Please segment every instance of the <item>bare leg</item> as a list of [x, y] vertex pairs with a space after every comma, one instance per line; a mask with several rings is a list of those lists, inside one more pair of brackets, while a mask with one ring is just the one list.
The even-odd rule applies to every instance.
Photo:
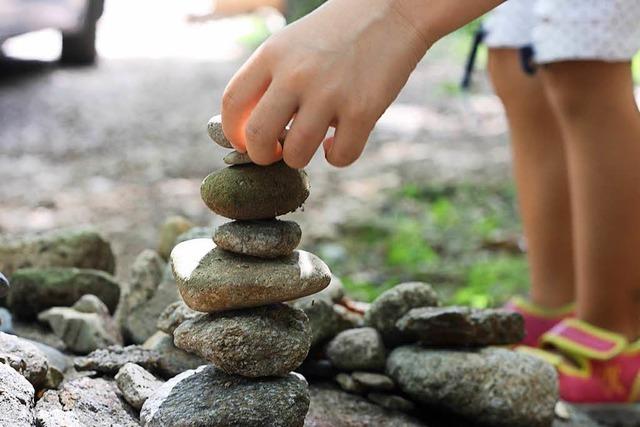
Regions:
[[546, 96], [539, 76], [527, 76], [521, 69], [518, 50], [512, 49], [491, 49], [489, 57], [489, 70], [495, 90], [505, 107], [509, 124], [513, 151], [514, 173], [518, 191], [520, 209], [527, 243], [532, 285], [530, 295], [533, 302], [547, 308], [557, 308], [574, 301], [574, 264], [572, 247], [571, 216], [567, 168], [564, 144], [559, 126]]
[[639, 336], [640, 290], [640, 117], [634, 100], [631, 70], [628, 63], [609, 63], [593, 61], [572, 61], [552, 64], [544, 68], [542, 74], [544, 85], [560, 123], [566, 142], [572, 203], [576, 263], [577, 317], [598, 326], [623, 334], [632, 340]]

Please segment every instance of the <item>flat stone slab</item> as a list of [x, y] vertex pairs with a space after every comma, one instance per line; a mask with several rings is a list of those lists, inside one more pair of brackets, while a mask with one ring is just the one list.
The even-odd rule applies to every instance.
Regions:
[[174, 341], [176, 346], [186, 351], [194, 353], [208, 360], [226, 373], [250, 377], [282, 376], [299, 367], [306, 357], [311, 345], [311, 332], [307, 316], [300, 310], [281, 303], [268, 306], [201, 315], [197, 318], [184, 321], [174, 332]]
[[302, 205], [309, 195], [309, 182], [306, 172], [288, 167], [283, 161], [267, 166], [261, 166], [253, 164], [238, 165], [214, 171], [205, 178], [201, 185], [201, 196], [206, 205], [215, 213], [231, 219], [244, 220], [267, 219], [282, 215], [297, 210]]
[[231, 252], [264, 258], [275, 258], [290, 255], [300, 243], [302, 233], [298, 224], [292, 221], [268, 220], [260, 221], [235, 221], [220, 225], [214, 234], [213, 239], [218, 247]]
[[177, 245], [171, 253], [171, 263], [179, 291], [185, 303], [193, 310], [204, 312], [211, 312], [259, 306], [279, 302], [288, 301], [315, 293], [325, 288], [331, 280], [330, 270], [320, 258], [308, 252], [297, 250], [290, 256], [271, 260], [239, 255], [219, 249], [211, 239], [194, 239]]
[[471, 346], [516, 344], [524, 338], [524, 320], [520, 314], [502, 309], [473, 309], [466, 307], [427, 307], [412, 309], [396, 322], [396, 326], [402, 334], [415, 339], [426, 345], [449, 346]]
[[119, 369], [128, 363], [133, 363], [139, 365], [149, 371], [156, 371], [158, 367], [160, 355], [155, 351], [136, 345], [131, 345], [126, 347], [116, 346], [112, 346], [105, 349], [100, 349], [93, 352], [86, 356], [78, 357], [74, 360], [74, 365], [77, 370], [84, 371], [94, 371], [108, 375], [113, 376], [119, 371]]
[[148, 398], [142, 408], [140, 416], [143, 425], [149, 427], [178, 426], [182, 425], [218, 427], [236, 426], [251, 427], [302, 427], [309, 405], [308, 386], [303, 377], [298, 374], [291, 373], [284, 377], [249, 379], [239, 376], [229, 375], [210, 365], [182, 373], [167, 382]]

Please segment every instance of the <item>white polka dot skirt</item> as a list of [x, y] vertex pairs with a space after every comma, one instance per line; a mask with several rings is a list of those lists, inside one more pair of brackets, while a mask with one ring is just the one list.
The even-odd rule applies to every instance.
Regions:
[[546, 63], [571, 60], [627, 61], [640, 49], [640, 0], [508, 0], [489, 14], [483, 24], [486, 34], [485, 42], [489, 47], [500, 48], [518, 48], [529, 46], [533, 47], [535, 62]]

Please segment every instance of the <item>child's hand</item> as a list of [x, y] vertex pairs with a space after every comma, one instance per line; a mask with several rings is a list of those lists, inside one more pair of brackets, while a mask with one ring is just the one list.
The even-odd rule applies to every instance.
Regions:
[[[334, 166], [348, 166], [360, 156], [368, 137], [376, 122], [405, 84], [410, 74], [433, 41], [421, 31], [393, 0], [333, 0], [305, 18], [289, 26], [266, 41], [241, 68], [228, 85], [223, 98], [222, 111], [225, 134], [239, 151], [246, 151], [254, 162], [265, 165], [278, 161], [282, 156], [289, 167], [300, 168], [306, 166], [332, 126], [336, 128], [335, 137], [324, 141], [325, 157]], [[278, 136], [295, 114], [294, 120], [283, 148], [277, 141]]]

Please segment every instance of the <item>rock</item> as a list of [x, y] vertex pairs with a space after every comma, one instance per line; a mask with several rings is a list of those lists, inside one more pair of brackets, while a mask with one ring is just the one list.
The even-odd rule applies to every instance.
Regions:
[[232, 149], [233, 147], [230, 142], [224, 134], [222, 127], [221, 115], [216, 115], [209, 120], [207, 124], [207, 128], [208, 134], [212, 141], [224, 148]]
[[285, 375], [300, 366], [306, 357], [310, 347], [311, 333], [306, 315], [302, 311], [283, 304], [277, 304], [249, 309], [229, 311], [200, 316], [195, 319], [184, 321], [174, 332], [174, 342], [177, 347], [196, 354], [209, 361], [226, 373], [250, 377], [257, 377]]
[[180, 294], [187, 305], [196, 311], [209, 312], [250, 307], [291, 300], [317, 292], [327, 286], [330, 281], [330, 272], [326, 264], [316, 256], [308, 252], [296, 250], [292, 255], [274, 260], [269, 260], [238, 255], [218, 249], [211, 239], [195, 239], [176, 245], [171, 256], [171, 263]]
[[160, 355], [155, 351], [151, 350], [135, 345], [125, 347], [115, 346], [97, 350], [84, 357], [77, 357], [74, 362], [75, 368], [81, 371], [93, 371], [112, 376], [116, 374], [121, 367], [128, 363], [134, 363], [152, 372], [157, 371]]
[[173, 335], [175, 329], [186, 320], [190, 320], [198, 317], [200, 313], [193, 310], [188, 307], [181, 301], [176, 301], [168, 306], [160, 315], [156, 324], [158, 329], [170, 335]]
[[160, 315], [169, 305], [180, 299], [170, 266], [166, 266], [163, 278], [152, 297], [145, 302], [138, 305], [130, 311], [126, 321], [126, 329], [129, 340], [135, 343], [142, 343], [156, 332], [157, 328], [157, 322]]
[[163, 383], [150, 373], [143, 368], [136, 364], [128, 363], [119, 370], [115, 377], [116, 382], [125, 399], [131, 406], [137, 410], [141, 409], [144, 403]]
[[315, 347], [333, 337], [342, 330], [347, 329], [348, 325], [344, 324], [341, 317], [334, 309], [333, 304], [324, 299], [308, 300], [298, 300], [291, 305], [296, 308], [302, 310], [306, 314], [309, 319], [309, 323], [312, 335], [311, 344]]
[[9, 292], [10, 288], [10, 284], [8, 279], [0, 271], [0, 297], [5, 297]]
[[328, 385], [310, 385], [311, 402], [304, 426], [309, 427], [367, 427], [371, 426], [380, 427], [426, 427], [418, 420], [402, 413], [394, 411], [390, 411], [369, 402], [365, 399], [357, 395], [346, 393]]
[[383, 393], [379, 393], [373, 392], [366, 395], [369, 400], [386, 409], [394, 410], [398, 411], [409, 412], [415, 409], [415, 404], [401, 396], [391, 394]]
[[57, 389], [64, 379], [64, 373], [54, 366], [49, 366], [43, 386], [44, 388], [49, 389]]
[[167, 266], [159, 254], [154, 251], [148, 249], [141, 252], [136, 258], [131, 269], [131, 279], [128, 287], [122, 294], [116, 317], [128, 342], [141, 343], [155, 331], [155, 319], [148, 314], [149, 302], [158, 293], [158, 289], [163, 279]]
[[74, 353], [85, 354], [100, 348], [104, 348], [111, 345], [122, 344], [122, 339], [117, 326], [109, 314], [106, 306], [95, 295], [85, 295], [70, 308], [66, 307], [53, 307], [41, 313], [37, 318], [42, 322], [48, 322], [54, 333], [63, 340], [67, 348]]
[[298, 369], [297, 371], [304, 375], [305, 378], [326, 379], [333, 379], [338, 372], [328, 359], [321, 359], [317, 360], [315, 359], [307, 358], [303, 363]]
[[148, 427], [185, 425], [185, 420], [189, 420], [189, 425], [216, 427], [236, 426], [251, 427], [291, 427], [302, 426], [309, 404], [309, 399], [306, 381], [300, 375], [291, 373], [284, 377], [249, 379], [227, 374], [211, 365], [185, 372], [168, 381], [149, 398], [143, 406], [140, 416], [143, 425]]
[[7, 300], [8, 306], [18, 318], [26, 320], [34, 320], [39, 312], [52, 307], [69, 307], [85, 294], [96, 295], [108, 308], [111, 313], [115, 311], [120, 295], [120, 287], [114, 277], [109, 274], [99, 270], [50, 267], [52, 268], [29, 268], [16, 271], [12, 277], [12, 287]]
[[238, 165], [249, 164], [253, 163], [248, 154], [239, 152], [234, 150], [223, 158], [224, 163], [231, 165]]
[[8, 237], [0, 237], [0, 270], [13, 280], [13, 273], [18, 269], [30, 267], [42, 268], [55, 267], [72, 267], [101, 270], [113, 274], [115, 269], [115, 259], [110, 244], [94, 231], [83, 229], [73, 229], [69, 230], [61, 230], [15, 239]]
[[11, 367], [7, 365], [0, 363], [0, 426], [12, 427], [35, 426], [34, 401], [34, 387], [22, 376]]
[[309, 184], [307, 174], [302, 170], [291, 169], [283, 161], [267, 166], [249, 164], [232, 166], [211, 173], [203, 181], [201, 187], [201, 196], [206, 205], [215, 213], [231, 219], [244, 220], [269, 219], [297, 210], [302, 205], [309, 195]]
[[22, 339], [34, 345], [46, 358], [50, 367], [54, 367], [63, 372], [73, 365], [72, 358], [55, 348], [43, 343], [24, 338]]
[[17, 336], [30, 340], [33, 343], [41, 343], [61, 351], [65, 351], [66, 347], [63, 341], [51, 331], [48, 325], [44, 325], [40, 323], [32, 322], [16, 321], [14, 324], [14, 331]]
[[233, 221], [218, 227], [213, 237], [214, 242], [220, 248], [231, 252], [264, 258], [275, 258], [290, 255], [299, 244], [302, 236], [300, 226], [292, 221], [283, 221], [275, 220], [247, 221]]
[[377, 373], [358, 371], [352, 373], [353, 380], [368, 390], [386, 391], [393, 390], [395, 387], [393, 380], [389, 377], [385, 375]]
[[488, 309], [482, 310], [465, 307], [424, 307], [411, 310], [396, 322], [396, 326], [403, 335], [416, 339], [425, 345], [448, 346], [464, 346], [503, 345], [519, 343], [524, 337], [524, 321], [522, 316], [518, 313], [502, 309]]
[[336, 303], [343, 299], [345, 294], [344, 287], [341, 280], [336, 276], [332, 274], [331, 280], [328, 286], [319, 292], [297, 299], [293, 301], [295, 303], [303, 301], [310, 301], [319, 299], [323, 299], [329, 302]]
[[6, 364], [10, 366], [23, 376], [36, 388], [40, 386], [44, 383], [49, 365], [46, 357], [36, 346], [26, 340], [10, 335], [4, 333], [0, 333], [0, 364]]
[[118, 390], [114, 382], [99, 378], [95, 379], [87, 377], [82, 377], [63, 383], [60, 390], [52, 390], [45, 392], [42, 398], [36, 403], [36, 419], [38, 427], [79, 426], [106, 427], [116, 426], [121, 427], [139, 427], [136, 416], [132, 410], [119, 396]]
[[387, 374], [391, 376], [403, 391], [416, 401], [426, 405], [436, 405], [479, 422], [494, 426], [549, 426], [554, 419], [554, 406], [558, 398], [556, 373], [552, 366], [532, 356], [504, 349], [491, 347], [470, 351], [427, 349], [412, 345], [397, 348], [390, 355], [387, 362]]
[[375, 329], [368, 327], [351, 329], [341, 332], [332, 339], [327, 346], [327, 355], [333, 364], [340, 369], [348, 371], [361, 370], [371, 370], [375, 371], [384, 369], [385, 363], [385, 348], [380, 335]]
[[13, 329], [13, 322], [11, 312], [4, 307], [0, 307], [0, 332], [10, 333], [14, 332]]
[[340, 326], [339, 330], [358, 328], [365, 326], [364, 323], [364, 319], [363, 315], [359, 313], [349, 309], [341, 304], [333, 304], [332, 306], [335, 313], [338, 319], [338, 322]]
[[158, 366], [157, 371], [163, 378], [168, 379], [172, 378], [177, 375], [188, 370], [195, 369], [200, 366], [209, 364], [210, 363], [194, 354], [189, 353], [176, 347], [173, 342], [173, 337], [163, 332], [159, 331], [144, 343], [143, 348], [152, 350], [159, 355]]
[[353, 393], [359, 394], [364, 392], [365, 388], [360, 384], [354, 380], [352, 376], [346, 373], [340, 373], [333, 378], [343, 390], [348, 392]]
[[178, 237], [189, 230], [194, 227], [193, 223], [184, 217], [177, 215], [168, 217], [162, 225], [159, 234], [160, 234], [157, 252], [164, 260], [168, 260], [171, 251], [175, 245]]
[[400, 284], [382, 293], [371, 305], [365, 314], [365, 324], [378, 330], [381, 334], [386, 344], [392, 345], [401, 341], [399, 332], [396, 327], [396, 322], [410, 310], [414, 308], [434, 306], [439, 306], [438, 296], [430, 285], [422, 282], [409, 282]]
[[177, 237], [174, 247], [183, 242], [190, 240], [204, 238], [211, 238], [215, 231], [215, 227], [194, 227]]

